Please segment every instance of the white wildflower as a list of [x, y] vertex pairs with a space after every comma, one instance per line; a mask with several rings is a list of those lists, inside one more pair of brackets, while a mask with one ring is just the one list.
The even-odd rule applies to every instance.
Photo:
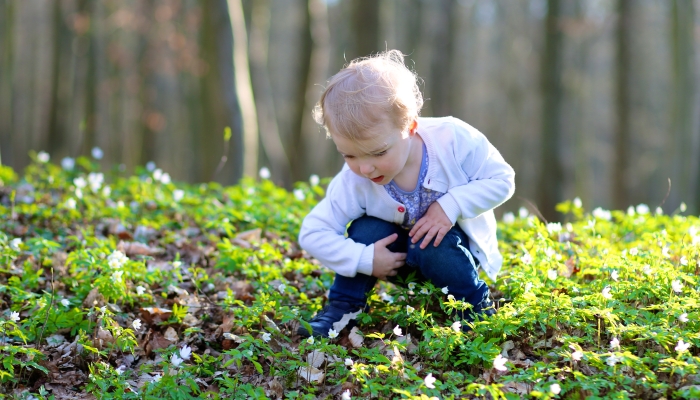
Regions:
[[430, 293], [430, 291], [426, 288], [425, 287], [421, 289], [420, 293], [425, 295], [429, 295]]
[[189, 360], [191, 355], [191, 347], [190, 347], [187, 345], [186, 345], [182, 347], [179, 352], [180, 353], [180, 357], [184, 360]]
[[92, 192], [95, 193], [100, 189], [104, 181], [104, 175], [101, 173], [90, 172], [92, 173], [88, 174], [87, 180], [89, 185]]
[[679, 340], [675, 349], [678, 353], [682, 353], [688, 350], [691, 344], [690, 343], [686, 343], [682, 340], [684, 339], [679, 339]]
[[610, 286], [606, 286], [602, 291], [602, 294], [604, 298], [608, 299], [612, 299], [613, 295], [611, 293], [611, 288]]
[[582, 199], [581, 201], [580, 197], [576, 197], [573, 201], [573, 203], [574, 207], [579, 208], [583, 207], [582, 206]]
[[329, 329], [328, 336], [330, 339], [334, 339], [334, 338], [338, 337], [338, 333], [337, 331], [333, 329]]
[[135, 319], [132, 323], [133, 328], [136, 330], [140, 330], [142, 326], [141, 320], [139, 319]]
[[286, 285], [282, 283], [277, 287], [279, 288], [277, 288], [280, 293], [284, 294], [286, 287]]
[[407, 305], [406, 308], [407, 314], [411, 314], [415, 309], [409, 305]]
[[184, 360], [177, 355], [176, 353], [172, 355], [171, 359], [171, 363], [172, 363], [174, 367], [178, 367]]
[[553, 269], [549, 269], [551, 270], [548, 270], [548, 279], [551, 280], [556, 280], [557, 276], [557, 271]]
[[110, 197], [111, 193], [111, 189], [109, 186], [105, 185], [103, 188], [102, 193], [103, 197], [107, 197], [106, 198]]
[[411, 282], [409, 283], [408, 284], [408, 289], [412, 291], [415, 289], [416, 284], [415, 282]]
[[547, 225], [546, 227], [549, 233], [553, 233], [562, 231], [562, 227], [561, 223], [547, 223]]
[[399, 337], [404, 335], [401, 328], [400, 328], [397, 324], [393, 330], [394, 335], [399, 336]]
[[319, 184], [320, 180], [318, 175], [314, 174], [312, 174], [309, 179], [311, 186], [316, 186]]
[[314, 337], [312, 336], [310, 336], [306, 341], [308, 344], [313, 345], [314, 343]]
[[525, 253], [521, 258], [522, 263], [526, 265], [530, 265], [531, 264], [533, 260], [530, 254], [529, 253]]
[[342, 393], [341, 397], [341, 400], [351, 400], [351, 394], [349, 389], [347, 389]]
[[663, 209], [661, 207], [657, 207], [655, 210], [655, 214], [658, 215], [663, 215]]
[[575, 350], [571, 355], [572, 360], [576, 361], [580, 361], [582, 358], [583, 354], [581, 351], [577, 350]]
[[14, 322], [18, 322], [20, 319], [20, 317], [19, 312], [15, 311], [12, 311], [10, 314], [10, 320]]
[[104, 155], [104, 154], [101, 148], [97, 147], [93, 147], [91, 151], [91, 153], [92, 157], [98, 160], [102, 159]]
[[270, 171], [267, 167], [263, 167], [259, 170], [259, 174], [260, 178], [265, 179], [269, 179], [271, 175], [270, 172]]
[[508, 212], [504, 213], [502, 218], [504, 223], [509, 224], [513, 224], [511, 223], [515, 222], [515, 215], [511, 212]]
[[116, 250], [107, 258], [108, 264], [109, 266], [114, 269], [118, 269], [120, 268], [129, 260], [123, 252]]
[[651, 265], [645, 264], [643, 268], [643, 270], [644, 274], [649, 275], [652, 271], [650, 266]]
[[508, 359], [504, 357], [500, 354], [498, 354], [494, 360], [493, 363], [493, 368], [494, 368], [500, 371], [506, 371], [507, 369], [506, 365], [505, 365], [508, 360]]
[[444, 286], [441, 290], [443, 294], [448, 294], [449, 292], [447, 285], [445, 288]]
[[139, 296], [144, 294], [145, 292], [145, 288], [142, 286], [138, 286], [134, 289], [136, 289], [136, 292]]
[[613, 366], [617, 364], [617, 363], [621, 361], [621, 358], [615, 355], [610, 355], [606, 361], [606, 362], [609, 366]]
[[525, 286], [524, 291], [525, 293], [529, 292], [532, 288], [533, 287], [533, 283], [531, 282], [527, 282]]
[[672, 287], [673, 291], [677, 293], [681, 293], [683, 289], [683, 284], [678, 280], [674, 280], [672, 283]]
[[64, 204], [64, 207], [70, 209], [76, 209], [77, 204], [75, 199], [73, 198], [68, 198]]
[[169, 174], [170, 173], [163, 173], [163, 174], [160, 180], [161, 183], [167, 185], [171, 183], [171, 178]]
[[394, 300], [392, 296], [389, 296], [386, 292], [382, 292], [380, 295], [381, 299], [386, 302], [390, 304], [392, 304]]
[[350, 358], [346, 358], [344, 361], [344, 364], [347, 366], [351, 366], [355, 363]]
[[121, 283], [123, 272], [122, 270], [118, 270], [114, 272], [112, 276], [112, 281], [116, 283]]
[[549, 389], [552, 394], [556, 395], [560, 394], [561, 390], [561, 386], [559, 384], [555, 383], [551, 385], [550, 384], [550, 389]]
[[615, 337], [610, 342], [610, 348], [613, 349], [617, 348], [618, 349], [620, 348], [620, 344], [619, 339]]
[[555, 256], [556, 252], [553, 248], [549, 247], [547, 247], [544, 252], [545, 252], [545, 255], [549, 258], [551, 258]]
[[[271, 340], [271, 334], [266, 332], [262, 334], [262, 340], [267, 343], [268, 342]], [[329, 331], [329, 335], [330, 337], [330, 333]], [[332, 328], [331, 331], [333, 331]], [[337, 332], [336, 335], [337, 337]], [[333, 338], [332, 336], [331, 338]]]
[[588, 220], [587, 224], [587, 228], [593, 230], [595, 228], [596, 220], [594, 219], [590, 219], [592, 220]]
[[450, 294], [447, 297], [449, 301], [454, 301], [455, 299], [454, 295]]
[[42, 151], [37, 154], [37, 160], [41, 163], [47, 163], [50, 159], [50, 155], [47, 153], [43, 151]]
[[685, 323], [689, 322], [688, 321], [688, 318], [687, 313], [682, 313], [678, 318], [679, 321]]
[[292, 191], [294, 195], [297, 200], [302, 201], [305, 199], [305, 195], [302, 189], [296, 189]]
[[636, 247], [634, 247], [630, 249], [629, 252], [630, 255], [635, 256], [638, 254], [638, 248]]
[[114, 370], [118, 373], [116, 374], [120, 375], [123, 374], [124, 371], [125, 373], [126, 367], [125, 365], [120, 365], [119, 367]]
[[87, 184], [87, 181], [81, 175], [80, 177], [74, 178], [73, 183], [76, 187], [76, 188], [80, 189], [84, 188]]
[[162, 177], [163, 173], [162, 169], [158, 168], [153, 171], [153, 177], [155, 181], [160, 181]]
[[600, 219], [609, 221], [612, 219], [612, 215], [610, 211], [609, 210], [605, 210], [599, 207], [595, 209], [594, 209], [592, 213], [592, 214], [596, 219]]
[[151, 161], [150, 161], [146, 163], [146, 170], [150, 172], [154, 171], [156, 169], [156, 165], [155, 162]]
[[184, 194], [185, 194], [184, 190], [178, 189], [177, 189], [173, 191], [173, 199], [175, 202], [179, 202], [184, 198]]
[[64, 298], [60, 301], [61, 303], [64, 307], [68, 307], [70, 306], [70, 302], [69, 300]]
[[613, 270], [611, 274], [611, 278], [615, 281], [618, 281], [619, 277], [619, 274], [617, 270]]
[[649, 209], [648, 205], [642, 203], [636, 206], [636, 213], [641, 215], [648, 214], [650, 211], [650, 207]]
[[436, 380], [437, 379], [432, 376], [432, 373], [429, 373], [425, 378], [424, 380], [426, 387], [433, 389], [435, 388], [434, 384]]
[[460, 321], [455, 321], [451, 326], [451, 327], [455, 332], [459, 332], [461, 329], [462, 325]]
[[524, 207], [520, 207], [518, 213], [519, 213], [519, 217], [525, 219], [523, 218], [527, 218], [529, 215], [529, 211]]
[[159, 380], [163, 377], [162, 376], [161, 374], [157, 374], [152, 377], [152, 382], [156, 382], [161, 381]]
[[20, 238], [15, 238], [11, 240], [9, 244], [10, 248], [15, 251], [20, 251], [20, 246], [22, 243], [22, 239]]
[[680, 212], [685, 212], [687, 210], [687, 206], [685, 202], [681, 202], [680, 207]]
[[680, 260], [680, 264], [683, 266], [687, 266], [688, 264], [688, 260], [686, 256], [682, 256]]
[[61, 160], [61, 165], [63, 169], [69, 171], [73, 170], [75, 165], [75, 160], [70, 157], [66, 157]]

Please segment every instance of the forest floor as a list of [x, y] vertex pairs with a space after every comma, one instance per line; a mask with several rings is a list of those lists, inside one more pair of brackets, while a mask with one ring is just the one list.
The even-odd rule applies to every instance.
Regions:
[[296, 234], [302, 218], [323, 195], [324, 182], [299, 183], [291, 193], [264, 179], [246, 179], [231, 188], [216, 184], [186, 185], [172, 182], [160, 169], [139, 169], [134, 176], [100, 172], [95, 162], [81, 157], [70, 170], [37, 158], [20, 177], [8, 167], [0, 167], [0, 377], [4, 396], [32, 399], [326, 398], [658, 398], [700, 398], [700, 266], [700, 220], [679, 210], [668, 216], [642, 205], [623, 211], [585, 210], [579, 199], [559, 204], [564, 223], [546, 223], [522, 209], [517, 216], [507, 213], [499, 224], [500, 246], [505, 259], [502, 273], [491, 287], [498, 309], [496, 316], [473, 324], [471, 332], [463, 333], [452, 311], [466, 306], [450, 295], [449, 290], [422, 283], [405, 288], [380, 282], [370, 299], [370, 314], [360, 314], [360, 326], [330, 339], [304, 339], [295, 334], [297, 327], [323, 306], [334, 275], [298, 248]]

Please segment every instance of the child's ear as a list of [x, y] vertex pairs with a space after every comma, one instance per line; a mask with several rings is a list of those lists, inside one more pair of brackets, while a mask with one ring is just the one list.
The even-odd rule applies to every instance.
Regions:
[[411, 136], [417, 133], [417, 129], [418, 125], [417, 119], [413, 119], [409, 124], [409, 131]]

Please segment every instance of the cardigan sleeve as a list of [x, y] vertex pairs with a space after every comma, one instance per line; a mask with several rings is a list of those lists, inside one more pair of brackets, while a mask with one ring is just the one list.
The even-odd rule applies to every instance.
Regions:
[[487, 139], [483, 134], [476, 129], [461, 121], [455, 120], [455, 134], [454, 147], [455, 157], [468, 179], [468, 183], [450, 188], [446, 194], [437, 200], [449, 218], [454, 223], [459, 219], [476, 217], [487, 211], [491, 210], [502, 204], [513, 195], [515, 188], [514, 178], [515, 173], [511, 166], [505, 161], [499, 152]]
[[347, 181], [346, 175], [342, 170], [331, 182], [327, 190], [325, 198], [319, 202], [303, 220], [299, 235], [299, 242], [300, 246], [324, 265], [342, 276], [353, 277], [359, 272], [368, 275], [372, 275], [372, 269], [374, 245], [364, 245], [345, 237], [346, 228], [349, 222], [360, 217], [365, 213], [365, 209], [360, 202], [360, 198], [353, 185]]

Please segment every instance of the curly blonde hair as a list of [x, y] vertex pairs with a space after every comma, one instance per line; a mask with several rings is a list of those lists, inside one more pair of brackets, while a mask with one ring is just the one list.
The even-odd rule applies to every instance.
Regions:
[[397, 128], [404, 130], [419, 114], [423, 104], [423, 98], [418, 86], [419, 78], [404, 63], [404, 54], [397, 50], [391, 50], [371, 56], [355, 59], [331, 78], [313, 112], [315, 121], [325, 128], [327, 137], [332, 133], [354, 140], [366, 139], [366, 131], [387, 117]]

